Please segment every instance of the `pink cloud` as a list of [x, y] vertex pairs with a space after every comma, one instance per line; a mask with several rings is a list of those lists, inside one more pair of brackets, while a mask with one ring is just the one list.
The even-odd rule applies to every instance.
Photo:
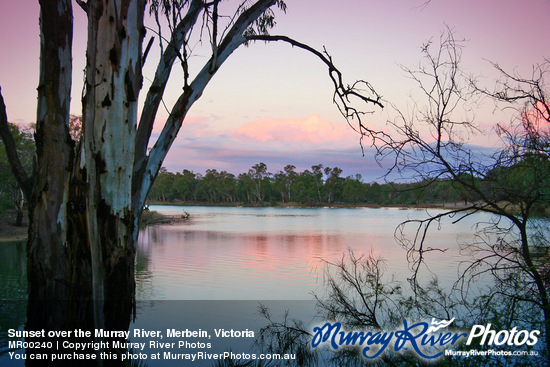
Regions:
[[206, 117], [187, 117], [184, 122], [182, 127], [180, 133], [190, 137], [198, 138], [210, 135], [209, 124]]
[[269, 118], [251, 121], [237, 127], [223, 129], [215, 128], [221, 124], [210, 117], [195, 117], [185, 122], [177, 140], [172, 147], [164, 163], [165, 168], [177, 173], [183, 169], [187, 169], [204, 174], [206, 169], [213, 168], [237, 174], [248, 171], [251, 166], [260, 162], [266, 163], [270, 172], [277, 172], [289, 163], [295, 165], [300, 172], [320, 163], [326, 166], [343, 168], [346, 174], [362, 173], [367, 181], [381, 177], [380, 169], [372, 158], [372, 154], [368, 152], [368, 158], [362, 156], [358, 136], [345, 121], [337, 123], [328, 121], [319, 115], [312, 115], [304, 118], [286, 119]]
[[550, 133], [550, 127], [549, 123], [550, 119], [550, 106], [542, 102], [536, 102], [533, 107], [522, 112], [522, 122], [525, 128], [528, 126], [535, 131], [544, 136], [548, 136]]
[[290, 119], [280, 119], [270, 118], [248, 122], [233, 130], [228, 132], [231, 137], [238, 141], [275, 142], [281, 142], [286, 143], [299, 142], [315, 144], [334, 143], [347, 143], [357, 141], [357, 136], [345, 122], [336, 123], [327, 121], [318, 115], [312, 115], [306, 118]]

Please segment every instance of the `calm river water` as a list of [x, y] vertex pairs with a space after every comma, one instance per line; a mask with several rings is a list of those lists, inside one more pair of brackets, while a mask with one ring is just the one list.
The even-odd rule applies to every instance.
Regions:
[[[271, 301], [270, 306], [283, 311], [288, 305], [303, 306], [302, 311], [311, 312], [313, 293], [322, 294], [324, 261], [336, 262], [350, 249], [357, 255], [372, 253], [386, 260], [388, 279], [392, 274], [404, 282], [410, 273], [405, 250], [395, 241], [394, 231], [402, 221], [426, 217], [426, 210], [375, 209], [291, 208], [190, 207], [168, 206], [151, 206], [151, 210], [171, 215], [190, 213], [190, 219], [180, 224], [152, 226], [144, 229], [140, 235], [136, 268], [138, 315], [135, 327], [148, 328], [173, 328], [176, 319], [180, 329], [194, 324], [197, 329], [205, 326], [200, 323], [207, 319], [218, 327], [225, 322], [243, 327], [252, 318], [257, 325], [258, 316], [251, 316], [257, 307], [257, 301], [251, 302], [244, 300], [258, 300]], [[25, 318], [26, 265], [24, 243], [0, 245], [0, 325], [2, 331], [12, 328], [22, 328]], [[491, 219], [485, 214], [475, 214], [456, 224], [445, 221], [431, 231], [427, 240], [430, 246], [448, 248], [446, 252], [429, 253], [426, 259], [429, 269], [424, 269], [422, 275], [426, 281], [437, 275], [445, 286], [450, 286], [457, 277], [460, 261], [459, 244], [471, 241], [476, 223]], [[1, 364], [21, 365], [6, 359], [5, 338], [0, 351]]]
[[[356, 255], [372, 253], [385, 259], [388, 276], [393, 274], [404, 281], [410, 274], [405, 251], [394, 239], [395, 228], [404, 220], [426, 218], [426, 210], [402, 210], [394, 208], [375, 209], [369, 208], [346, 209], [324, 208], [308, 209], [292, 208], [181, 207], [175, 206], [152, 206], [151, 209], [173, 216], [189, 212], [192, 217], [182, 224], [150, 227], [142, 231], [139, 242], [137, 279], [139, 299], [198, 300], [251, 300], [255, 299], [300, 300], [313, 299], [312, 293], [323, 287], [324, 261], [338, 261], [350, 248]], [[478, 214], [456, 224], [444, 223], [430, 232], [427, 242], [432, 247], [441, 247], [449, 250], [429, 254], [426, 260], [429, 267], [424, 273], [427, 279], [436, 274], [447, 286], [456, 280], [459, 262], [464, 259], [459, 253], [459, 244], [470, 240], [477, 222], [488, 220], [488, 216]]]

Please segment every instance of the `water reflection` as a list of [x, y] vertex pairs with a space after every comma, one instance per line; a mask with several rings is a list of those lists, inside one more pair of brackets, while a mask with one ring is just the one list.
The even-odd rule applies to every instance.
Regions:
[[26, 287], [27, 281], [26, 276], [26, 262], [25, 243], [20, 241], [14, 242], [6, 242], [0, 244], [0, 277], [1, 281], [0, 292], [0, 299], [5, 300], [26, 300]]
[[[359, 254], [373, 251], [375, 255], [387, 259], [388, 275], [393, 274], [404, 280], [410, 275], [405, 252], [395, 241], [394, 232], [397, 225], [407, 218], [413, 218], [425, 215], [423, 211], [389, 209], [318, 209], [173, 207], [160, 206], [151, 208], [167, 214], [176, 214], [184, 210], [191, 213], [191, 220], [182, 224], [150, 227], [141, 232], [138, 253], [138, 265], [137, 278], [139, 299], [312, 299], [312, 292], [321, 290], [322, 284], [323, 260], [336, 261], [350, 248]], [[465, 221], [457, 225], [442, 226], [440, 230], [429, 236], [430, 245], [448, 248], [445, 253], [428, 254], [427, 262], [431, 265], [425, 275], [431, 277], [436, 274], [450, 283], [456, 279], [459, 256], [458, 238], [468, 237], [474, 222]]]
[[6, 243], [0, 243], [0, 332], [0, 357], [9, 352], [8, 346], [7, 329], [22, 329], [26, 318], [26, 294], [27, 288], [25, 242], [8, 242]]
[[[360, 254], [373, 253], [386, 259], [388, 279], [392, 274], [404, 281], [410, 274], [405, 252], [394, 240], [394, 230], [403, 220], [426, 217], [426, 212], [419, 210], [378, 209], [300, 209], [266, 208], [153, 207], [151, 208], [167, 214], [180, 214], [185, 210], [191, 213], [191, 219], [183, 224], [148, 227], [140, 234], [136, 264], [136, 285], [139, 302], [137, 325], [159, 322], [159, 315], [167, 311], [158, 308], [158, 300], [313, 300], [312, 292], [322, 293], [323, 260], [338, 261], [349, 248]], [[26, 301], [26, 262], [24, 243], [2, 243], [0, 249], [0, 330], [22, 328], [25, 321]], [[428, 280], [435, 274], [449, 287], [456, 279], [458, 263], [463, 259], [459, 253], [459, 243], [467, 243], [472, 240], [473, 229], [479, 222], [492, 220], [488, 215], [476, 214], [454, 225], [449, 220], [430, 233], [427, 240], [430, 246], [449, 248], [445, 253], [435, 252], [426, 255], [426, 262], [430, 267], [421, 274]], [[7, 351], [6, 333], [0, 333], [0, 364], [4, 364]], [[220, 317], [234, 317], [238, 312], [220, 310]], [[217, 307], [221, 303], [211, 302], [209, 307]], [[246, 310], [246, 317], [258, 318]], [[196, 303], [197, 308], [205, 307], [203, 303]], [[228, 303], [236, 307], [241, 307], [239, 303]], [[189, 303], [171, 303], [179, 306]]]
[[[140, 300], [179, 299], [287, 299], [312, 299], [312, 292], [321, 290], [323, 264], [321, 260], [336, 261], [350, 248], [358, 254], [372, 252], [386, 259], [388, 275], [395, 274], [403, 280], [410, 275], [405, 252], [394, 240], [394, 230], [403, 220], [423, 217], [427, 214], [421, 210], [375, 209], [314, 209], [185, 207], [151, 207], [166, 214], [179, 214], [185, 210], [191, 213], [191, 220], [181, 224], [148, 227], [140, 235], [136, 265], [137, 295]], [[458, 244], [471, 241], [474, 225], [491, 219], [484, 214], [476, 214], [457, 224], [442, 223], [438, 230], [430, 232], [428, 242], [430, 246], [449, 248], [445, 253], [436, 252], [427, 254], [425, 259], [430, 269], [423, 271], [426, 279], [436, 275], [449, 284], [456, 280], [458, 263], [462, 260]], [[25, 246], [21, 243], [3, 243], [0, 247], [0, 296], [2, 300], [24, 300], [26, 296], [26, 265]]]

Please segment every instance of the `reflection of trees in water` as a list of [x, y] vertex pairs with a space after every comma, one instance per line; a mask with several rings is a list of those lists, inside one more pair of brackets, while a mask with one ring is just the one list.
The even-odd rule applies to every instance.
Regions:
[[138, 299], [151, 299], [152, 289], [151, 282], [154, 275], [150, 269], [151, 265], [151, 253], [153, 250], [154, 237], [156, 237], [155, 227], [147, 227], [140, 232], [136, 254], [135, 266], [136, 288], [136, 294]]
[[[388, 332], [405, 329], [403, 320], [407, 320], [408, 325], [419, 322], [429, 323], [433, 317], [438, 321], [454, 320], [448, 328], [444, 328], [441, 332], [460, 333], [469, 331], [473, 325], [491, 325], [491, 330], [498, 332], [502, 330], [542, 330], [540, 311], [525, 303], [516, 302], [507, 295], [510, 290], [505, 288], [511, 283], [490, 284], [490, 295], [482, 295], [488, 290], [481, 284], [478, 289], [470, 288], [475, 296], [465, 294], [463, 289], [443, 289], [437, 279], [427, 280], [421, 285], [417, 284], [413, 293], [405, 281], [387, 273], [385, 261], [372, 252], [367, 255], [358, 255], [350, 251], [336, 262], [325, 262], [324, 291], [315, 295], [317, 315], [306, 319], [292, 317], [291, 309], [282, 314], [272, 312], [269, 307], [261, 305], [259, 312], [268, 322], [261, 330], [257, 343], [264, 353], [294, 353], [298, 358], [289, 365], [308, 366], [365, 366], [365, 361], [358, 352], [359, 348], [341, 347], [336, 351], [329, 347], [332, 337], [323, 340], [326, 344], [312, 350], [313, 328], [328, 322], [332, 324], [341, 323], [343, 330], [369, 333]], [[539, 357], [527, 359], [523, 357], [502, 357], [497, 354], [479, 355], [456, 359], [445, 358], [441, 365], [452, 366], [523, 366], [542, 365], [547, 352], [544, 348], [544, 337], [539, 335], [537, 345], [512, 346], [505, 344], [480, 344], [480, 338], [475, 339], [471, 345], [462, 344], [426, 346], [421, 346], [420, 350], [427, 355], [435, 355], [449, 349], [460, 351], [478, 350], [487, 352], [492, 349], [497, 352], [515, 350], [536, 351]], [[411, 366], [421, 364], [417, 355], [409, 353], [395, 353], [388, 348], [375, 361], [377, 366]], [[511, 271], [507, 274], [513, 278], [521, 274], [517, 271]], [[529, 290], [514, 288], [518, 294]], [[376, 349], [367, 354], [373, 356]], [[366, 341], [360, 349], [367, 347]], [[336, 336], [335, 341], [341, 340]]]
[[27, 289], [26, 266], [25, 243], [22, 242], [0, 243], [0, 328], [0, 356], [8, 352], [8, 339], [5, 331], [9, 329], [19, 329], [23, 328], [26, 318], [26, 293]]
[[2, 285], [0, 289], [0, 299], [5, 300], [22, 300], [26, 299], [27, 282], [26, 273], [26, 267], [25, 242], [12, 242], [10, 243], [2, 243], [0, 247], [0, 277]]

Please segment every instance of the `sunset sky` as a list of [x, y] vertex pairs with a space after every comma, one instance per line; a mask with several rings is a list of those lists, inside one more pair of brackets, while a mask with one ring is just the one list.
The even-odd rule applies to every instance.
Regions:
[[[362, 157], [357, 135], [353, 133], [332, 103], [331, 83], [324, 65], [310, 54], [283, 44], [257, 44], [236, 51], [222, 67], [200, 100], [192, 109], [164, 165], [171, 171], [192, 170], [203, 174], [208, 167], [240, 174], [260, 161], [267, 163], [270, 172], [277, 172], [287, 164], [294, 164], [299, 172], [319, 163], [332, 167], [338, 166], [344, 169], [344, 175], [360, 173], [368, 183], [385, 173], [374, 162], [370, 150]], [[433, 0], [424, 7], [424, 0], [287, 0], [287, 14], [277, 13], [277, 25], [271, 34], [284, 34], [319, 49], [326, 47], [349, 84], [357, 79], [367, 80], [387, 100], [405, 110], [416, 87], [402, 70], [400, 64], [413, 68], [420, 62], [422, 44], [431, 39], [437, 42], [447, 27], [453, 29], [456, 39], [465, 39], [461, 66], [467, 73], [477, 76], [482, 83], [490, 87], [498, 75], [489, 62], [496, 62], [503, 68], [529, 78], [533, 64], [542, 63], [550, 54], [547, 38], [550, 34], [550, 0]], [[38, 1], [26, 0], [14, 1], [0, 0], [0, 82], [10, 122], [29, 123], [35, 121], [39, 50]], [[75, 21], [72, 113], [81, 114], [80, 97], [82, 89], [86, 31], [85, 14], [74, 4]], [[475, 113], [475, 119], [488, 135], [475, 137], [470, 143], [481, 145], [489, 144], [492, 125], [508, 116], [495, 112], [492, 102]], [[371, 125], [382, 129], [393, 111], [373, 109], [375, 113], [368, 119]], [[176, 81], [170, 84], [165, 100], [167, 106], [173, 104], [181, 90], [181, 84]], [[145, 88], [152, 75], [154, 57], [150, 56], [145, 69]], [[207, 55], [198, 47], [194, 59], [197, 65], [206, 60]], [[168, 114], [162, 110], [158, 117], [159, 126]]]

